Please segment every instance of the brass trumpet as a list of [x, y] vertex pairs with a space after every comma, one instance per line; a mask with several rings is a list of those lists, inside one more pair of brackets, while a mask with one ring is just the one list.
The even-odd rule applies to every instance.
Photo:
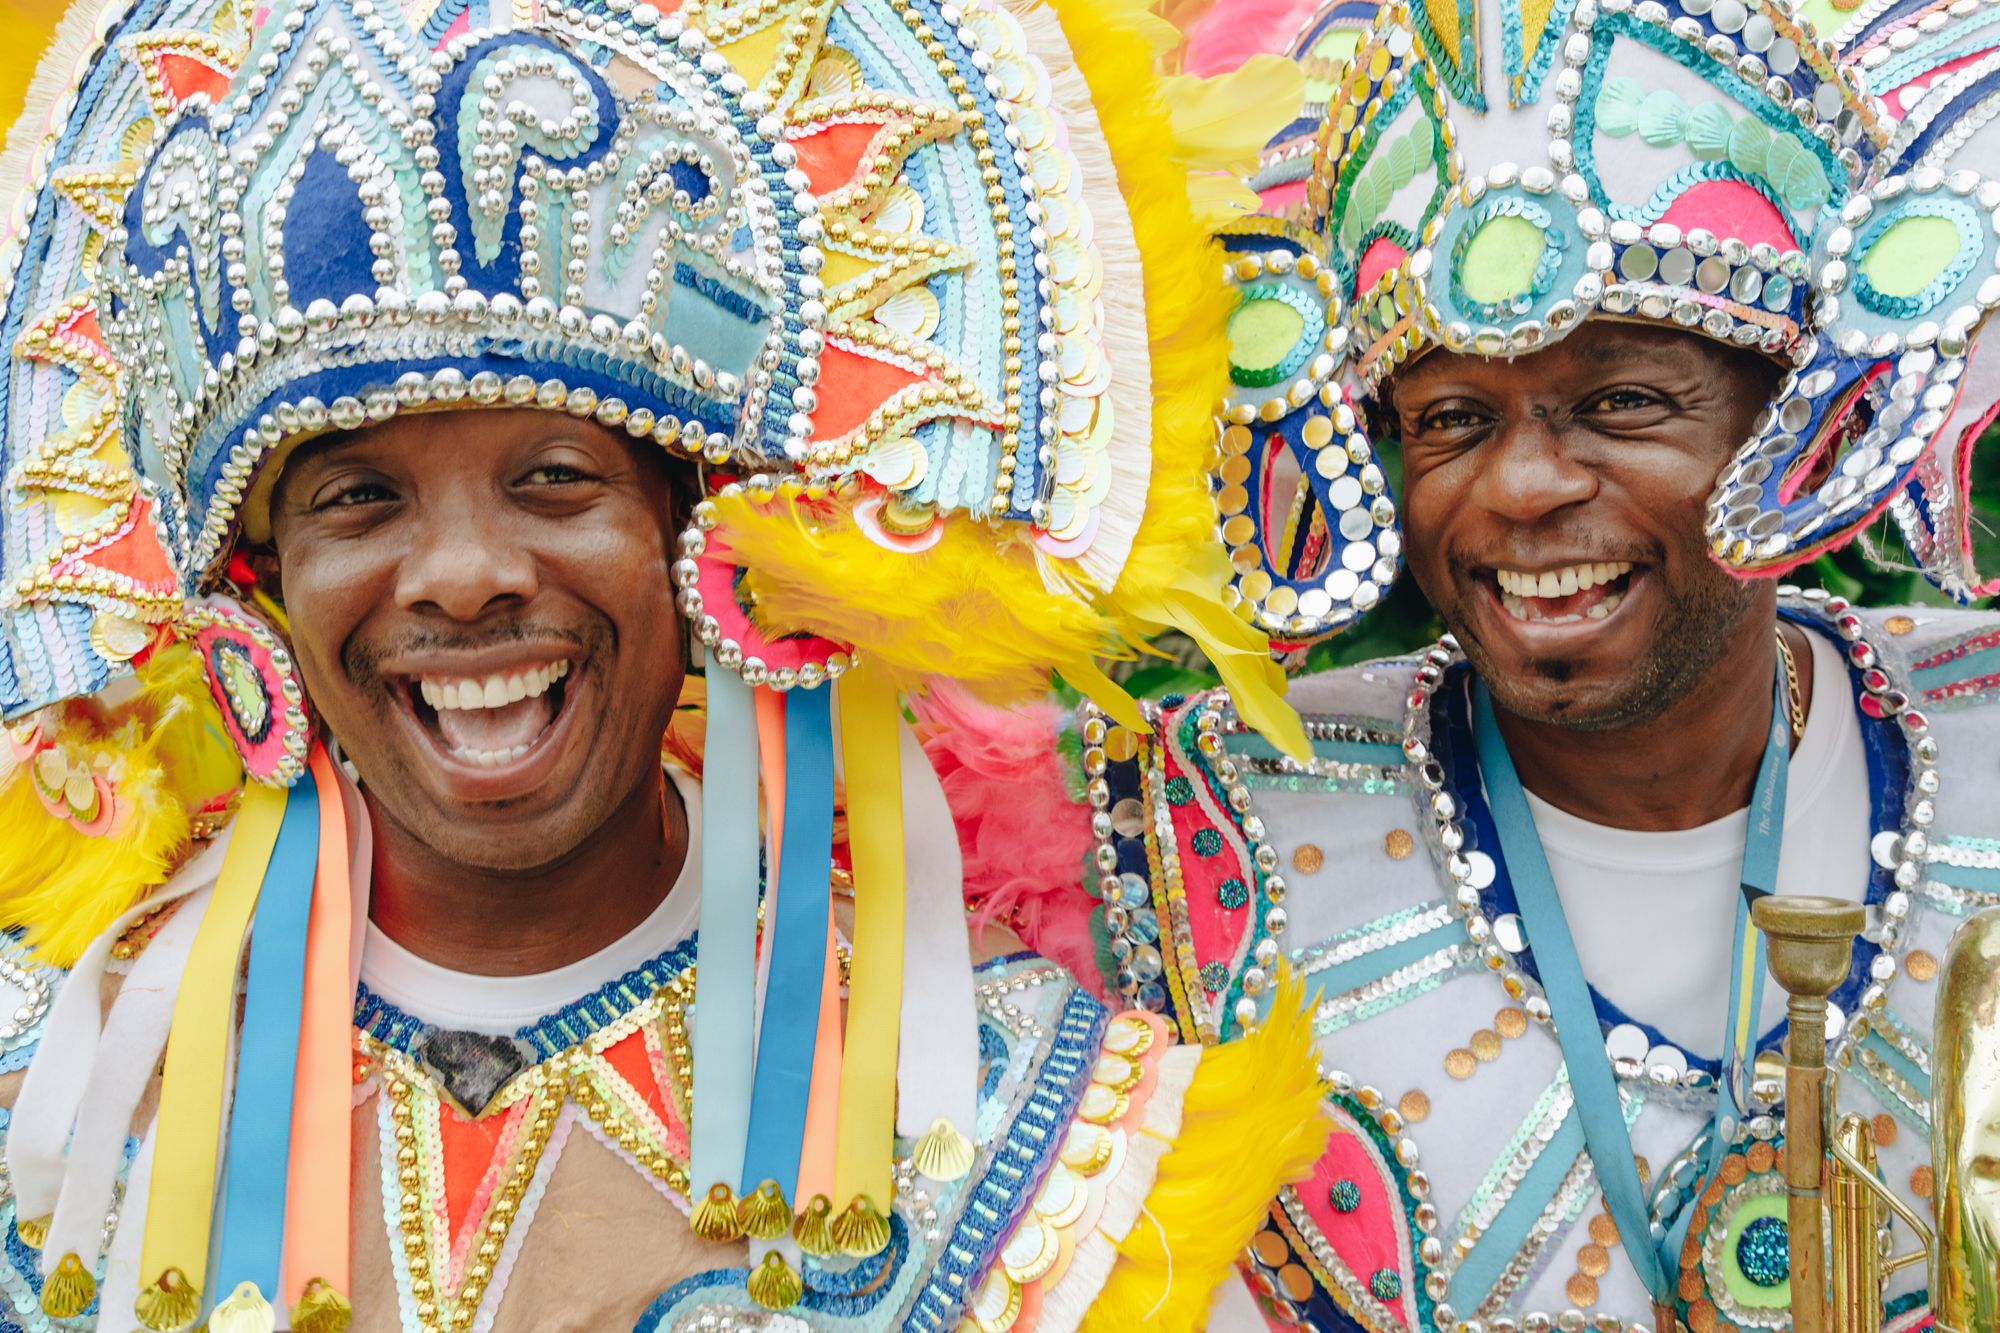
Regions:
[[[1933, 1032], [1933, 1089], [1930, 1109], [1934, 1223], [1915, 1214], [1880, 1177], [1867, 1124], [1859, 1114], [1839, 1114], [1829, 1086], [1825, 1044], [1825, 1002], [1848, 972], [1853, 941], [1866, 920], [1860, 904], [1827, 898], [1770, 896], [1753, 905], [1753, 920], [1767, 938], [1769, 971], [1789, 996], [1786, 1059], [1787, 1174], [1793, 1333], [1879, 1333], [1886, 1278], [1903, 1268], [1926, 1262], [1936, 1333], [1993, 1333], [2000, 1328], [2000, 907], [1970, 918], [1953, 935], [1939, 976]], [[1885, 1225], [1892, 1214], [1921, 1242], [1908, 1252], [1885, 1255]]]

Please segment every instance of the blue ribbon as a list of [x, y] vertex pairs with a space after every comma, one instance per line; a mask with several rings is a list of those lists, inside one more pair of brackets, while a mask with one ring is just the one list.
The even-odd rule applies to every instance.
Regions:
[[747, 1195], [767, 1180], [775, 1181], [785, 1199], [793, 1200], [801, 1156], [818, 1027], [829, 917], [834, 772], [830, 688], [792, 690], [785, 698], [786, 769], [784, 822], [776, 905], [771, 924], [769, 977], [757, 1045], [755, 1075], [741, 1193]]
[[[1487, 799], [1554, 1024], [1587, 1145], [1622, 1244], [1655, 1303], [1671, 1306], [1675, 1300], [1678, 1258], [1693, 1211], [1686, 1208], [1666, 1229], [1654, 1229], [1597, 1013], [1536, 827], [1484, 683], [1474, 680], [1473, 727]], [[1790, 745], [1784, 679], [1776, 681], [1772, 721], [1753, 790], [1732, 945], [1731, 992], [1708, 1173], [1720, 1167], [1747, 1101], [1747, 1068], [1754, 1048], [1765, 966], [1763, 937], [1749, 922], [1749, 903], [1774, 891], [1782, 836]], [[1749, 994], [1742, 990], [1748, 972]]]
[[252, 1282], [272, 1301], [279, 1299], [280, 1266], [285, 1222], [292, 1112], [304, 991], [308, 927], [318, 859], [321, 795], [314, 780], [293, 787], [258, 899], [250, 943], [245, 1006], [225, 1162], [225, 1192], [212, 1291], [226, 1296], [242, 1282]]
[[697, 949], [697, 1000], [692, 1012], [693, 1101], [692, 1176], [697, 1202], [718, 1182], [734, 1187], [743, 1169], [752, 1096], [756, 960], [755, 947], [759, 893], [758, 746], [752, 689], [734, 673], [715, 664], [711, 656], [708, 667], [702, 810], [701, 894]]

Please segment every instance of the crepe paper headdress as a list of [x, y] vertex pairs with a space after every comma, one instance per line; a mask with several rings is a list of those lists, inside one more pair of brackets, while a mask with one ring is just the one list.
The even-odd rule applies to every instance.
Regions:
[[[781, 1237], [812, 1253], [872, 1254], [886, 1242], [893, 1153], [940, 1180], [969, 1169], [977, 1046], [954, 830], [935, 778], [902, 724], [900, 695], [947, 676], [999, 701], [1039, 691], [1054, 670], [1136, 723], [1136, 710], [1094, 662], [1170, 625], [1204, 644], [1252, 719], [1289, 751], [1305, 747], [1260, 634], [1228, 609], [1208, 477], [1230, 299], [1209, 233], [1252, 200], [1230, 177], [1297, 108], [1298, 80], [1285, 62], [1257, 63], [1222, 81], [1162, 72], [1177, 35], [1136, 0], [942, 4], [932, 0], [794, 0], [749, 4], [446, 0], [114, 0], [73, 9], [38, 82], [5, 179], [32, 184], [8, 220], [6, 314], [16, 338], [0, 516], [0, 707], [34, 755], [4, 787], [43, 801], [45, 878], [0, 865], [0, 913], [86, 976], [154, 896], [199, 818], [228, 829], [141, 960], [176, 983], [160, 1117], [122, 1213], [143, 1231], [136, 1313], [149, 1330], [275, 1319], [274, 1300], [319, 1330], [344, 1321], [346, 1066], [354, 943], [347, 930], [348, 810], [284, 647], [282, 616], [236, 553], [290, 447], [407, 413], [493, 407], [570, 412], [697, 463], [706, 488], [672, 571], [708, 665], [693, 1201], [701, 1235], [753, 1237], [752, 1295], [774, 1307], [798, 1296]], [[33, 1067], [10, 1133], [9, 1162], [55, 1309], [88, 1305], [95, 1243], [78, 1225], [99, 1198], [90, 1145], [129, 1107], [130, 1080], [90, 1078], [91, 1051], [143, 1070], [81, 982], [65, 991], [63, 1056]], [[848, 1022], [842, 1027], [827, 903], [836, 777], [844, 771], [857, 904]], [[226, 1106], [232, 984], [254, 918], [235, 1098]], [[106, 846], [120, 876], [77, 878], [92, 839], [131, 825], [154, 837]], [[210, 1188], [219, 1165], [231, 1185], [210, 1244]]]
[[[1705, 531], [1716, 559], [1745, 576], [1781, 572], [1851, 538], [1886, 507], [1931, 581], [1962, 600], [1994, 590], [1972, 566], [1966, 497], [1970, 450], [2000, 398], [1975, 348], [2000, 289], [1992, 225], [2000, 200], [1990, 126], [1998, 18], [1979, 7], [1904, 2], [1843, 10], [1819, 0], [1800, 9], [1772, 0], [1564, 0], [1540, 8], [1502, 0], [1422, 0], [1383, 8], [1326, 111], [1304, 225], [1252, 224], [1230, 239], [1237, 279], [1263, 308], [1245, 307], [1229, 418], [1249, 497], [1226, 527], [1241, 594], [1261, 625], [1294, 642], [1336, 631], [1379, 598], [1390, 497], [1378, 474], [1353, 467], [1372, 447], [1367, 420], [1383, 381], [1431, 349], [1507, 357], [1553, 343], [1593, 316], [1645, 321], [1695, 332], [1778, 359], [1789, 369], [1768, 411], [1718, 480]], [[1281, 459], [1305, 477], [1289, 510], [1257, 484]]]

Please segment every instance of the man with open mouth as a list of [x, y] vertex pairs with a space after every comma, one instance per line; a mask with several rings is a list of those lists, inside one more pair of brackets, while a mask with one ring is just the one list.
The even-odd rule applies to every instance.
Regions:
[[[1143, 4], [791, 0], [743, 5], [366, 0], [106, 0], [74, 6], [41, 70], [7, 170], [33, 187], [7, 215], [4, 579], [0, 980], [20, 996], [1, 1029], [0, 1326], [212, 1333], [680, 1329], [1198, 1328], [1276, 1188], [1311, 1166], [1330, 1132], [1297, 988], [1259, 1039], [1224, 1051], [1179, 1042], [1158, 1014], [1105, 1003], [1033, 954], [976, 949], [967, 930], [958, 828], [906, 710], [946, 679], [995, 701], [1036, 694], [1056, 670], [1136, 725], [1140, 715], [1094, 661], [1172, 623], [1202, 638], [1279, 747], [1307, 753], [1263, 634], [1229, 615], [1205, 469], [1228, 304], [1206, 209], [1238, 207], [1214, 177], [1294, 113], [1299, 81], [1282, 60], [1204, 86], [1172, 73]], [[1006, 838], [1025, 861], [1047, 830], [1017, 817]]]
[[[1092, 883], [1093, 913], [1025, 889], [1007, 902], [1037, 948], [1081, 962], [1100, 938], [1109, 989], [1171, 1016], [1187, 1038], [1226, 1043], [1257, 1028], [1281, 958], [1319, 990], [1314, 1022], [1342, 1128], [1309, 1183], [1283, 1191], [1247, 1256], [1242, 1315], [1330, 1330], [1928, 1328], [1948, 1296], [1906, 1265], [1879, 1292], [1841, 1272], [1848, 1323], [1822, 1324], [1786, 1191], [1818, 1188], [1810, 1111], [1785, 1115], [1784, 1008], [1750, 904], [1771, 895], [1820, 895], [1863, 907], [1824, 1012], [1837, 1112], [1905, 1204], [1947, 1222], [1960, 1197], [1949, 1158], [1931, 1159], [1931, 1095], [1964, 1056], [1930, 1034], [1952, 927], [1996, 899], [2000, 620], [1932, 606], [1876, 611], [1777, 578], [1888, 514], [1932, 582], [1965, 603], [1994, 591], [1975, 570], [1970, 453], [2000, 399], [1985, 322], [1999, 298], [1992, 22], [1983, 11], [1919, 1], [1858, 7], [1751, 0], [1581, 0], [1552, 7], [1473, 0], [1385, 6], [1356, 38], [1352, 8], [1321, 6], [1291, 49], [1327, 74], [1317, 159], [1275, 156], [1257, 178], [1272, 213], [1231, 236], [1239, 310], [1217, 488], [1244, 614], [1301, 650], [1369, 612], [1404, 566], [1451, 633], [1413, 655], [1294, 681], [1315, 756], [1300, 765], [1247, 728], [1229, 689], [1163, 701], [1145, 732], [1120, 737], [1091, 804], [1101, 862], [1134, 871]], [[1874, 1202], [1856, 1263], [1876, 1259]]]

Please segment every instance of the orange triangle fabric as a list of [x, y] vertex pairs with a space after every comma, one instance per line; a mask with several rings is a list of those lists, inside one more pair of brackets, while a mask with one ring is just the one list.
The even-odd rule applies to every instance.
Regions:
[[882, 124], [862, 122], [843, 122], [823, 126], [806, 135], [787, 140], [797, 154], [797, 166], [811, 179], [810, 191], [817, 195], [824, 195], [851, 185], [890, 127]]
[[634, 1031], [604, 1051], [604, 1059], [643, 1099], [663, 1124], [671, 1127], [677, 1123], [677, 1118], [671, 1111], [655, 1076], [650, 1055], [642, 1032]]
[[820, 357], [822, 386], [819, 406], [814, 415], [813, 440], [836, 440], [862, 427], [877, 409], [903, 391], [927, 382], [932, 377], [866, 354], [849, 344], [829, 339]]
[[454, 1246], [482, 1195], [491, 1193], [482, 1187], [490, 1177], [497, 1179], [529, 1103], [524, 1099], [504, 1113], [477, 1120], [466, 1119], [441, 1102], [438, 1109], [446, 1214]]
[[156, 59], [161, 83], [178, 106], [198, 94], [205, 94], [213, 101], [219, 103], [227, 93], [230, 83], [230, 75], [198, 57], [174, 52], [161, 52]]

